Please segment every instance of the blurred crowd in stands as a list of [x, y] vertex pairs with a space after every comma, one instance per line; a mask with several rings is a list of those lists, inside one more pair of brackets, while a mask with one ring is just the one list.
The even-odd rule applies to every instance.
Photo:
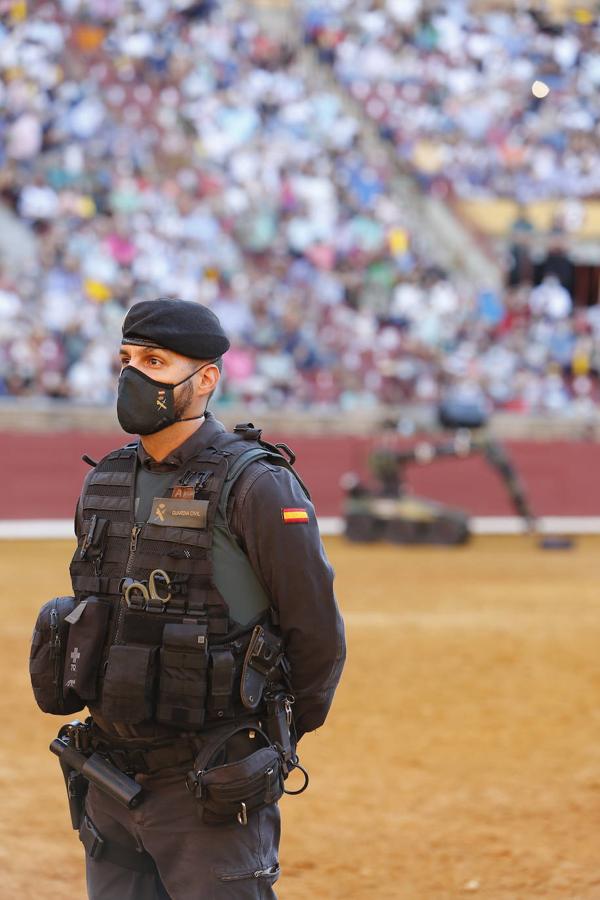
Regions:
[[[394, 143], [400, 158], [417, 173], [424, 187], [443, 193], [451, 191], [462, 197], [515, 197], [522, 202], [554, 196], [586, 197], [600, 192], [600, 170], [597, 164], [598, 129], [600, 122], [600, 23], [587, 8], [575, 9], [573, 17], [561, 23], [548, 19], [534, 4], [478, 4], [475, 12], [466, 0], [451, 0], [445, 3], [423, 3], [418, 0], [306, 0], [305, 36], [318, 47], [320, 59], [333, 67], [336, 76], [378, 125], [381, 135]], [[550, 92], [545, 96], [533, 96], [532, 85], [540, 81]]]
[[[349, 413], [384, 403], [437, 402], [445, 391], [468, 384], [492, 407], [528, 411], [589, 409], [594, 399], [600, 365], [598, 308], [575, 309], [563, 278], [549, 270], [536, 288], [519, 276], [504, 292], [468, 289], [431, 263], [410, 212], [392, 199], [389, 154], [365, 143], [359, 120], [335, 93], [315, 86], [302, 51], [261, 31], [241, 2], [172, 3], [165, 0], [64, 0], [39, 4], [29, 18], [25, 4], [13, 4], [12, 20], [0, 26], [0, 191], [3, 202], [35, 236], [35, 253], [15, 256], [0, 271], [0, 396], [44, 396], [98, 404], [113, 402], [118, 371], [116, 351], [124, 312], [135, 300], [174, 295], [211, 306], [233, 341], [225, 362], [221, 401], [263, 407], [340, 409]], [[561, 42], [520, 16], [511, 30], [505, 17], [471, 20], [461, 4], [449, 3], [436, 19], [419, 18], [417, 2], [337, 2], [307, 9], [306, 31], [339, 76], [396, 141], [402, 155], [410, 160], [418, 138], [442, 138], [443, 170], [457, 185], [501, 191], [506, 166], [492, 149], [522, 150], [512, 175], [544, 189], [568, 169], [576, 184], [592, 184], [600, 175], [589, 166], [586, 140], [598, 103], [592, 34], [574, 25]], [[528, 55], [527, 41], [533, 41], [541, 61], [557, 56], [545, 79], [555, 88], [556, 105], [541, 115], [510, 79]], [[575, 78], [592, 86], [576, 100], [568, 96]], [[490, 91], [474, 87], [473, 73], [489, 81]], [[550, 175], [537, 158], [547, 150], [551, 157]], [[461, 27], [469, 33], [468, 41], [457, 40]], [[584, 124], [572, 135], [568, 122]], [[513, 128], [502, 132], [505, 113]], [[372, 100], [380, 95], [381, 117]]]

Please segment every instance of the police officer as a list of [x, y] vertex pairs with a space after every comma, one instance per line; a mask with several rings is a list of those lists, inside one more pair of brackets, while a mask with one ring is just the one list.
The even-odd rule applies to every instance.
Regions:
[[[230, 435], [206, 408], [220, 378], [222, 356], [230, 346], [216, 315], [201, 305], [172, 298], [136, 303], [124, 318], [117, 411], [122, 428], [140, 439], [108, 455], [87, 474], [75, 517], [78, 546], [71, 567], [75, 598], [81, 602], [70, 626], [78, 644], [70, 655], [74, 678], [64, 683], [86, 700], [92, 716], [92, 748], [144, 786], [144, 800], [136, 809], [127, 809], [90, 784], [80, 836], [85, 846], [88, 895], [95, 900], [135, 900], [274, 897], [272, 886], [278, 876], [279, 810], [276, 802], [263, 802], [248, 812], [244, 803], [230, 820], [213, 822], [202, 813], [202, 792], [190, 790], [189, 774], [194, 771], [194, 756], [213, 734], [223, 734], [217, 762], [231, 764], [249, 758], [265, 728], [267, 692], [275, 681], [286, 693], [286, 709], [292, 722], [291, 745], [325, 721], [343, 666], [345, 651], [343, 626], [332, 589], [333, 575], [321, 544], [313, 506], [284, 452], [261, 441], [259, 431], [246, 424]], [[80, 678], [82, 661], [98, 674]], [[85, 627], [102, 631], [86, 644]]]

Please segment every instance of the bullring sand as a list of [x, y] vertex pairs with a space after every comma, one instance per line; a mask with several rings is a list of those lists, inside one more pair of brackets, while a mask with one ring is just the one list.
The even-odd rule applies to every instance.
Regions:
[[[311, 786], [304, 796], [284, 799], [283, 874], [277, 889], [280, 900], [443, 900], [474, 895], [495, 900], [538, 898], [600, 899], [598, 847], [600, 807], [600, 538], [579, 539], [575, 550], [551, 553], [539, 550], [528, 538], [481, 538], [465, 549], [358, 547], [333, 538], [325, 545], [337, 572], [337, 591], [347, 623], [349, 654], [346, 672], [327, 726], [302, 740], [302, 760], [311, 772]], [[39, 713], [30, 694], [26, 665], [28, 643], [37, 608], [52, 595], [68, 591], [69, 542], [0, 542], [2, 585], [2, 723], [0, 857], [0, 899], [7, 900], [85, 896], [80, 843], [70, 829], [59, 765], [46, 749], [61, 720]]]

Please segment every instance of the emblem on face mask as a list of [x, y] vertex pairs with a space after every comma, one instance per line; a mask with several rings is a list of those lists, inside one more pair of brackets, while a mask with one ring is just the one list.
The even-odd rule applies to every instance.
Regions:
[[202, 418], [203, 413], [185, 418], [178, 417], [175, 413], [175, 389], [190, 379], [208, 363], [202, 365], [184, 379], [173, 384], [160, 382], [151, 378], [141, 371], [130, 365], [124, 366], [119, 379], [117, 406], [117, 415], [122, 428], [129, 433], [144, 435], [153, 434], [179, 421], [187, 421]]

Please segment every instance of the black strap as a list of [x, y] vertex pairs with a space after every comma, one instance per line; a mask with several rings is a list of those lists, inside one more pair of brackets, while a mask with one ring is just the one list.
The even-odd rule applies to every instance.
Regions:
[[96, 751], [107, 757], [120, 771], [148, 774], [154, 774], [163, 769], [190, 762], [194, 755], [194, 747], [189, 739], [176, 739], [165, 745], [153, 748], [136, 747], [125, 744], [119, 744], [118, 740], [104, 734], [98, 727], [94, 725], [91, 746]]
[[186, 741], [185, 743], [177, 744], [151, 750], [145, 751], [145, 757], [147, 769], [151, 773], [157, 772], [164, 768], [171, 767], [189, 762], [193, 755], [190, 742]]
[[156, 873], [156, 866], [151, 856], [145, 851], [132, 850], [112, 840], [108, 841], [102, 836], [87, 814], [83, 818], [79, 833], [79, 837], [84, 846], [87, 855], [95, 861], [112, 863], [114, 865], [141, 873]]
[[211, 665], [210, 693], [208, 703], [209, 711], [221, 717], [230, 710], [235, 668], [235, 663], [232, 651], [225, 649], [214, 649], [210, 651]]
[[72, 573], [72, 581], [73, 587], [76, 592], [88, 594], [96, 594], [119, 595], [121, 583], [123, 579], [121, 577], [115, 578], [101, 576], [81, 575]]

